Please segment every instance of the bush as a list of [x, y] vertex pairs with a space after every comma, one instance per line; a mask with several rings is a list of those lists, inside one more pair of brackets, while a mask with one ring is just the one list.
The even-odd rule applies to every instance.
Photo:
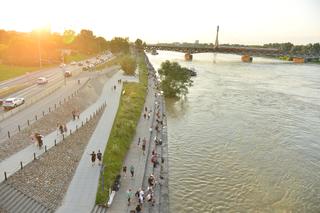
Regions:
[[124, 55], [120, 63], [122, 70], [124, 70], [124, 72], [128, 75], [134, 75], [135, 73], [135, 71], [137, 66], [136, 62], [134, 58], [128, 55]]

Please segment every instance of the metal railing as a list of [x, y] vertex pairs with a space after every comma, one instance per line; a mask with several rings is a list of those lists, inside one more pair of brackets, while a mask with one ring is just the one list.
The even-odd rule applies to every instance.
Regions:
[[81, 122], [81, 126], [77, 126], [77, 124], [72, 130], [71, 128], [66, 132], [60, 135], [57, 135], [54, 141], [48, 142], [36, 153], [36, 152], [33, 153], [28, 160], [18, 162], [16, 167], [15, 167], [10, 170], [4, 171], [4, 179], [0, 180], [1, 183], [3, 180], [7, 181], [8, 177], [12, 175], [18, 171], [23, 169], [26, 165], [34, 161], [35, 160], [39, 159], [39, 157], [53, 147], [57, 146], [58, 144], [62, 142], [69, 136], [73, 134], [81, 128], [96, 116], [98, 113], [103, 111], [107, 105], [105, 101], [103, 104], [98, 107], [97, 108], [97, 109], [88, 116], [87, 115], [86, 119]]

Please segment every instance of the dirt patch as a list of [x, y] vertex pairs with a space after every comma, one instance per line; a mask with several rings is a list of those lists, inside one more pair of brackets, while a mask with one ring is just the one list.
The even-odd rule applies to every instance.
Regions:
[[102, 75], [97, 78], [91, 80], [80, 90], [78, 94], [63, 104], [54, 111], [46, 115], [20, 132], [16, 134], [6, 141], [1, 144], [0, 149], [0, 160], [3, 160], [13, 154], [23, 149], [31, 144], [30, 135], [35, 132], [38, 132], [43, 135], [46, 135], [56, 130], [57, 123], [66, 123], [72, 119], [72, 110], [76, 109], [82, 112], [92, 104], [98, 99], [102, 91], [104, 84], [108, 80], [112, 73], [108, 73], [107, 75]]

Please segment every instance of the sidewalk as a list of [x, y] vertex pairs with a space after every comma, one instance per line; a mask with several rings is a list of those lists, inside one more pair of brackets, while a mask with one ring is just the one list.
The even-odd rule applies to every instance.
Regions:
[[[130, 147], [123, 165], [127, 166], [127, 175], [128, 176], [124, 177], [121, 171], [121, 185], [119, 191], [117, 191], [114, 199], [109, 209], [108, 207], [108, 212], [113, 213], [120, 213], [129, 212], [135, 208], [137, 204], [134, 194], [138, 189], [142, 187], [143, 180], [145, 173], [146, 161], [148, 158], [148, 151], [153, 142], [150, 135], [149, 129], [153, 121], [154, 113], [154, 92], [152, 88], [153, 87], [149, 87], [149, 91], [146, 97], [145, 105], [148, 109], [148, 111], [152, 108], [151, 119], [144, 119], [142, 111], [142, 113], [136, 129], [136, 133]], [[131, 200], [131, 204], [132, 205], [128, 206], [127, 195], [126, 193], [129, 188], [132, 190], [133, 196]], [[147, 139], [145, 155], [143, 155], [141, 145], [144, 137]], [[134, 177], [131, 177], [130, 170], [131, 165], [135, 167]], [[138, 139], [140, 136], [140, 146], [138, 146]]]
[[[36, 157], [37, 157], [45, 152], [45, 145], [49, 149], [55, 145], [55, 142], [58, 143], [63, 140], [61, 135], [57, 136], [57, 132], [55, 131], [44, 137], [42, 150], [40, 149], [33, 144], [18, 152], [4, 160], [0, 162], [0, 182], [5, 180], [4, 172], [6, 172], [8, 178], [10, 176], [20, 169], [20, 163], [22, 162], [23, 166], [33, 161], [35, 153]], [[89, 107], [83, 112], [80, 115], [80, 119], [73, 121], [67, 122], [68, 132], [65, 136], [66, 138], [70, 133], [70, 129], [73, 133], [76, 129], [81, 127], [83, 123], [87, 122], [90, 118], [95, 112], [103, 107], [107, 100], [107, 109], [109, 108], [116, 107], [114, 101], [108, 101], [113, 98], [116, 98], [114, 93], [111, 89], [111, 85], [115, 84], [122, 74], [118, 73], [111, 78], [107, 81], [100, 96], [98, 100]], [[118, 97], [120, 94], [120, 90], [117, 90]]]
[[[122, 89], [122, 85], [117, 84], [116, 81], [121, 78], [123, 82], [126, 81], [137, 81], [137, 79], [124, 76], [119, 73], [113, 77], [109, 84], [105, 85], [106, 94], [108, 98], [107, 102], [107, 106], [86, 148], [77, 168], [74, 176], [68, 188], [67, 192], [61, 205], [57, 211], [59, 213], [67, 213], [71, 212], [84, 213], [91, 212], [95, 204], [95, 200], [100, 173], [100, 166], [96, 165], [92, 167], [91, 158], [90, 154], [94, 151], [96, 152], [100, 149], [101, 153], [104, 153], [112, 127], [119, 105]], [[117, 91], [111, 91], [111, 85], [117, 85]]]

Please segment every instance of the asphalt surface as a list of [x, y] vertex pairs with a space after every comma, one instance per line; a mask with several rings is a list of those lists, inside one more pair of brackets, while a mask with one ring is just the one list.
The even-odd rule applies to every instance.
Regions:
[[[26, 107], [7, 118], [0, 121], [0, 144], [5, 141], [8, 137], [8, 130], [11, 136], [18, 132], [18, 124], [22, 130], [27, 127], [27, 122], [29, 119], [30, 123], [35, 120], [36, 114], [38, 118], [42, 117], [42, 112], [48, 113], [49, 109], [54, 110], [55, 104], [58, 108], [60, 100], [62, 102], [77, 91], [81, 87], [82, 87], [85, 82], [91, 77], [105, 73], [110, 73], [110, 75], [116, 72], [120, 67], [112, 67], [107, 69], [103, 72], [84, 72], [77, 76], [67, 80], [65, 86], [64, 84], [60, 86], [55, 90], [51, 94], [44, 97], [40, 100], [36, 102], [32, 103], [28, 106], [19, 106], [22, 107]], [[45, 91], [42, 87], [41, 93]], [[39, 93], [35, 93], [34, 95], [39, 95]], [[80, 84], [78, 84], [78, 80], [80, 80]], [[50, 86], [49, 85], [40, 85], [43, 86]]]

